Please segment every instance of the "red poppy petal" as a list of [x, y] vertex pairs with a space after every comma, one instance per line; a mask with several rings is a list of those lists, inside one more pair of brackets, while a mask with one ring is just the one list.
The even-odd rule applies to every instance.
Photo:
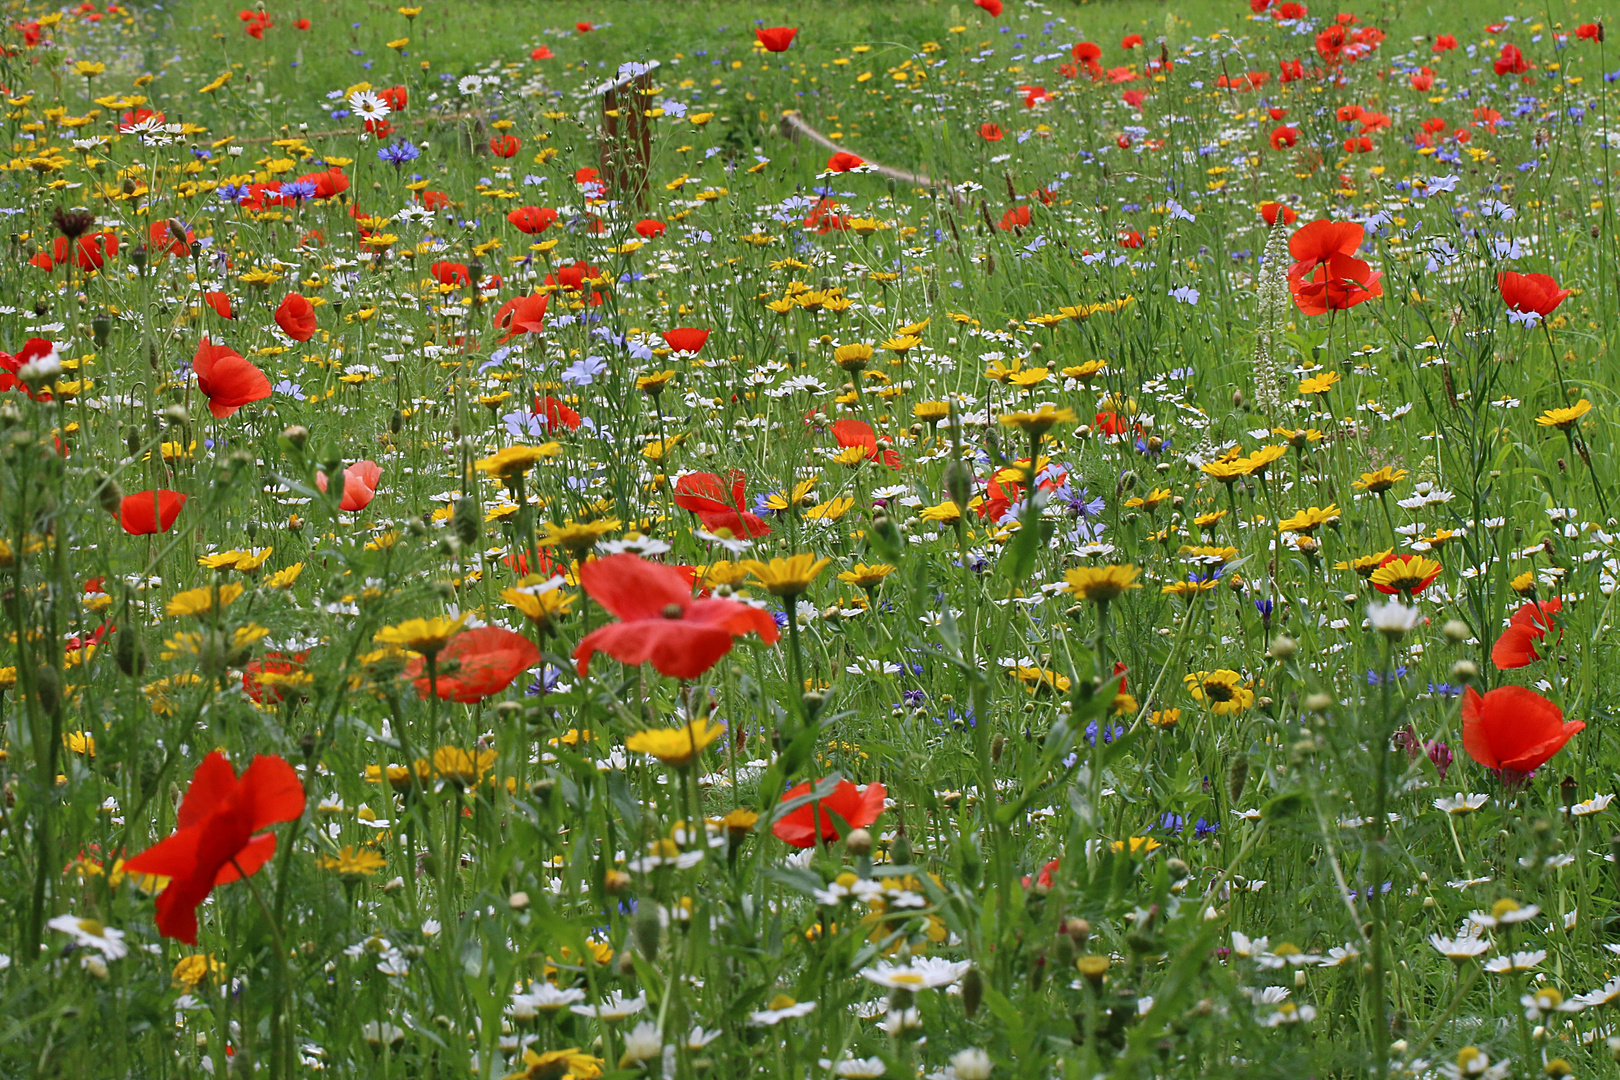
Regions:
[[691, 587], [679, 571], [671, 567], [649, 562], [631, 554], [616, 554], [586, 563], [580, 570], [580, 580], [586, 592], [610, 613], [623, 620], [662, 618], [665, 608], [672, 604], [684, 607], [691, 598]]

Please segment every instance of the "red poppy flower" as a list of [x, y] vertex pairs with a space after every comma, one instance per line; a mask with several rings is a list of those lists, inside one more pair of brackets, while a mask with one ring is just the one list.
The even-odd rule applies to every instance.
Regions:
[[319, 200], [332, 199], [350, 188], [350, 180], [341, 168], [335, 166], [324, 170], [310, 173], [298, 178], [301, 183], [313, 183], [315, 190], [313, 198]]
[[1293, 208], [1283, 203], [1274, 201], [1269, 201], [1261, 204], [1259, 209], [1262, 217], [1268, 226], [1273, 226], [1280, 220], [1286, 225], [1292, 225], [1297, 218], [1298, 214]]
[[1454, 50], [1459, 47], [1455, 36], [1447, 34], [1437, 35], [1434, 43], [1433, 50], [1436, 53], [1441, 53], [1447, 51]]
[[182, 237], [173, 234], [167, 220], [153, 222], [148, 229], [148, 242], [150, 250], [157, 254], [166, 253], [178, 256], [189, 255], [189, 246], [195, 239], [194, 231], [187, 229]]
[[1121, 42], [1121, 48], [1127, 50], [1145, 44], [1142, 35], [1133, 33], [1123, 38]]
[[538, 334], [544, 331], [544, 319], [549, 301], [549, 294], [531, 294], [506, 301], [497, 311], [494, 320], [495, 328], [507, 331], [501, 341], [502, 345], [520, 334], [530, 333]]
[[[534, 643], [521, 634], [499, 627], [482, 627], [463, 631], [456, 635], [438, 655], [436, 685], [439, 699], [474, 705], [504, 691], [521, 674], [540, 663], [542, 655]], [[420, 696], [425, 699], [433, 694], [433, 681], [424, 673], [425, 663], [420, 657], [405, 667], [404, 676], [412, 679]]]
[[587, 675], [590, 658], [600, 651], [632, 667], [649, 661], [660, 674], [691, 680], [703, 674], [731, 650], [734, 638], [752, 631], [768, 644], [778, 641], [779, 632], [772, 616], [766, 611], [728, 599], [693, 599], [688, 581], [673, 567], [652, 563], [630, 554], [616, 554], [583, 564], [578, 573], [585, 592], [620, 621], [598, 629], [585, 637], [573, 653], [580, 675]]
[[1302, 80], [1304, 76], [1303, 62], [1299, 60], [1280, 61], [1280, 82], [1287, 83]]
[[797, 33], [797, 28], [781, 27], [756, 28], [755, 35], [758, 42], [768, 51], [774, 53], [781, 53], [788, 49]]
[[695, 514], [705, 530], [715, 534], [722, 529], [728, 530], [734, 538], [751, 539], [769, 534], [770, 528], [763, 520], [748, 510], [745, 498], [746, 476], [741, 471], [733, 470], [725, 478], [710, 472], [694, 472], [682, 476], [676, 481], [673, 498], [676, 505]]
[[[871, 783], [860, 789], [850, 781], [841, 779], [831, 793], [823, 799], [809, 801], [779, 819], [772, 826], [772, 834], [790, 845], [800, 848], [814, 847], [818, 840], [837, 842], [840, 824], [847, 830], [866, 827], [876, 821], [884, 809], [885, 789], [881, 783]], [[809, 780], [784, 792], [781, 801], [786, 802], [810, 794], [815, 788]]]
[[576, 23], [576, 31], [581, 34], [587, 33], [594, 29], [594, 24], [584, 21], [580, 21]]
[[545, 285], [559, 286], [567, 292], [576, 293], [583, 293], [587, 281], [593, 283], [588, 302], [592, 306], [599, 306], [603, 301], [600, 289], [605, 283], [602, 271], [594, 265], [581, 261], [577, 261], [557, 268], [555, 275], [548, 274], [544, 280]]
[[529, 206], [516, 209], [507, 214], [507, 221], [521, 232], [530, 235], [542, 233], [554, 224], [558, 219], [557, 211], [551, 208]]
[[426, 208], [430, 210], [440, 210], [450, 206], [451, 201], [448, 195], [441, 191], [425, 189], [416, 193], [417, 200]]
[[985, 498], [975, 510], [981, 519], [999, 522], [1013, 506], [1023, 501], [1022, 486], [1014, 481], [1002, 481], [992, 476], [987, 485]]
[[1373, 144], [1370, 138], [1363, 136], [1346, 138], [1343, 143], [1343, 150], [1348, 153], [1363, 153], [1370, 152], [1373, 148]]
[[852, 153], [841, 151], [831, 156], [828, 160], [826, 170], [833, 173], [844, 173], [865, 165], [865, 160]]
[[1051, 99], [1051, 95], [1042, 86], [1034, 85], [1020, 85], [1019, 90], [1025, 94], [1024, 103], [1026, 108], [1034, 108], [1039, 104]]
[[32, 399], [40, 401], [49, 401], [53, 398], [48, 390], [42, 389], [36, 393], [16, 376], [22, 367], [33, 361], [50, 355], [56, 351], [54, 345], [50, 340], [42, 338], [30, 338], [15, 356], [0, 351], [0, 392], [19, 389]]
[[179, 492], [165, 489], [159, 489], [140, 492], [124, 496], [120, 503], [119, 520], [121, 528], [129, 535], [148, 535], [165, 532], [171, 528], [189, 497]]
[[1507, 75], [1517, 75], [1529, 71], [1532, 66], [1517, 46], [1510, 43], [1503, 45], [1500, 55], [1493, 63], [1493, 69], [1498, 76]]
[[[1032, 883], [1039, 889], [1049, 891], [1054, 885], [1054, 875], [1060, 867], [1060, 859], [1054, 858], [1045, 863], [1038, 872]], [[1032, 884], [1031, 876], [1025, 875], [1021, 879], [1022, 888], [1030, 889]], [[1255, 4], [1262, 5], [1258, 10], [1262, 10], [1269, 0], [1251, 0], [1251, 7]]]
[[[354, 512], [364, 509], [374, 499], [382, 471], [378, 464], [368, 459], [354, 463], [344, 470], [344, 492], [338, 509], [345, 512]], [[316, 480], [317, 486], [324, 494], [328, 489], [328, 479], [325, 471], [317, 471]]]
[[310, 301], [296, 292], [289, 292], [276, 310], [274, 317], [277, 324], [284, 333], [296, 342], [307, 342], [317, 330], [317, 322], [314, 307]]
[[570, 431], [577, 430], [581, 425], [581, 414], [548, 394], [544, 399], [536, 396], [533, 410], [537, 416], [543, 416], [546, 427], [554, 429], [560, 427]]
[[215, 750], [199, 764], [177, 814], [177, 832], [127, 861], [125, 868], [129, 873], [169, 877], [171, 881], [156, 901], [156, 926], [163, 935], [195, 945], [198, 926], [195, 912], [214, 887], [254, 874], [273, 856], [277, 845], [274, 833], [255, 834], [277, 823], [297, 820], [305, 812], [305, 792], [293, 768], [282, 757], [258, 755], [239, 778], [223, 753]]
[[634, 226], [635, 232], [644, 239], [651, 239], [664, 236], [667, 228], [663, 222], [653, 219], [643, 219]]
[[999, 18], [1003, 12], [1003, 4], [1002, 0], [974, 0], [974, 3], [989, 15], [994, 18]]
[[1027, 228], [1030, 223], [1030, 208], [1026, 205], [1008, 209], [1003, 215], [998, 226], [1003, 231], [1010, 231], [1016, 228]]
[[1356, 253], [1364, 237], [1364, 226], [1354, 222], [1336, 222], [1329, 219], [1317, 219], [1303, 226], [1289, 237], [1289, 251], [1295, 262], [1289, 272], [1291, 277], [1302, 276], [1337, 254], [1351, 256]]
[[1545, 319], [1571, 294], [1571, 290], [1560, 288], [1557, 280], [1549, 275], [1536, 273], [1524, 274], [1513, 272], [1503, 272], [1498, 275], [1499, 292], [1508, 308], [1523, 314], [1535, 314]]
[[1272, 131], [1269, 138], [1270, 145], [1274, 150], [1278, 150], [1296, 145], [1300, 134], [1299, 130], [1290, 126], [1282, 125]]
[[1117, 246], [1127, 249], [1136, 249], [1143, 246], [1144, 241], [1141, 232], [1134, 230], [1127, 230], [1119, 234], [1116, 240]]
[[[115, 256], [119, 246], [116, 235], [108, 232], [95, 232], [79, 238], [73, 249], [73, 259], [78, 268], [86, 272], [100, 269], [108, 258]], [[54, 262], [59, 265], [68, 261], [70, 249], [68, 238], [64, 236], [57, 236], [53, 244]]]
[[384, 101], [393, 113], [399, 113], [406, 110], [408, 102], [408, 89], [404, 86], [394, 86], [377, 91], [378, 97]]
[[1352, 256], [1335, 253], [1326, 262], [1317, 264], [1309, 274], [1290, 279], [1290, 289], [1301, 312], [1308, 316], [1322, 315], [1330, 311], [1344, 310], [1383, 295], [1380, 281], [1381, 273], [1371, 269], [1367, 263]]
[[855, 445], [866, 451], [866, 460], [875, 461], [894, 469], [900, 468], [900, 452], [889, 447], [887, 443], [879, 444], [877, 434], [865, 420], [838, 420], [833, 423], [832, 435], [845, 450]]
[[233, 320], [235, 317], [229, 296], [221, 291], [205, 291], [204, 299], [208, 306], [222, 319]]
[[694, 328], [675, 328], [661, 333], [671, 350], [678, 353], [696, 354], [702, 349], [710, 334], [710, 330]]
[[1462, 704], [1463, 746], [1471, 758], [1488, 768], [1527, 774], [1538, 768], [1559, 751], [1568, 740], [1586, 726], [1582, 721], [1564, 721], [1562, 711], [1551, 702], [1534, 691], [1521, 686], [1502, 686], [1481, 695], [1470, 686], [1465, 690]]
[[1004, 133], [1001, 127], [995, 123], [985, 122], [980, 125], [979, 129], [979, 133], [982, 139], [987, 142], [997, 142], [1003, 139]]
[[229, 417], [246, 404], [269, 397], [272, 391], [271, 385], [261, 370], [227, 346], [213, 344], [206, 335], [199, 344], [193, 358], [193, 367], [201, 391], [209, 400], [210, 411], [215, 418]]
[[306, 31], [310, 29], [311, 21], [306, 18], [300, 18], [293, 23], [294, 28], [301, 31]]
[[1578, 40], [1588, 40], [1601, 44], [1605, 39], [1603, 23], [1594, 23], [1582, 24], [1577, 27], [1576, 34]]
[[1521, 668], [1542, 658], [1535, 646], [1547, 633], [1557, 628], [1552, 616], [1561, 611], [1562, 601], [1556, 597], [1542, 603], [1527, 602], [1516, 611], [1507, 627], [1494, 643], [1491, 656], [1493, 664], [1499, 669], [1505, 670]]
[[1140, 112], [1146, 97], [1146, 91], [1142, 90], [1127, 90], [1122, 93], [1122, 98], [1128, 106]]
[[490, 139], [488, 145], [491, 153], [500, 158], [507, 159], [515, 157], [521, 147], [521, 141], [518, 137], [510, 135], [498, 135]]
[[1417, 74], [1410, 76], [1409, 83], [1413, 90], [1421, 92], [1427, 92], [1433, 89], [1434, 83], [1434, 71], [1424, 65]]
[[537, 61], [554, 58], [554, 54], [547, 46], [543, 45], [533, 50], [530, 55], [531, 60]]
[[467, 286], [471, 284], [468, 267], [463, 263], [440, 260], [430, 264], [430, 274], [440, 285], [453, 286]]
[[1078, 43], [1073, 46], [1071, 52], [1075, 60], [1088, 64], [1094, 64], [1098, 62], [1102, 54], [1101, 46], [1096, 43], [1087, 41]]

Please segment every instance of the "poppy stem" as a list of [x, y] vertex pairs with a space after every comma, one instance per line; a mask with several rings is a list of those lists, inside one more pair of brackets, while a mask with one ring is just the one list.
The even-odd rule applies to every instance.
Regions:
[[273, 966], [274, 977], [270, 1025], [271, 1052], [269, 1074], [270, 1080], [280, 1080], [287, 1075], [287, 1056], [290, 1030], [286, 1018], [287, 991], [290, 981], [287, 956], [279, 922], [266, 902], [263, 894], [247, 871], [242, 868], [233, 854], [230, 862], [247, 886], [266, 922], [275, 955]]

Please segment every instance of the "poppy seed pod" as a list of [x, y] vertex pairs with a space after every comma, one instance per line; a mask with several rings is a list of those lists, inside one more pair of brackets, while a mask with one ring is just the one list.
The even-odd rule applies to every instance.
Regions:
[[976, 1013], [983, 999], [984, 987], [984, 979], [981, 970], [975, 966], [969, 968], [962, 978], [961, 983], [964, 1012], [968, 1018], [972, 1018]]
[[913, 851], [908, 836], [903, 832], [899, 832], [892, 843], [890, 852], [892, 863], [896, 865], [911, 865], [913, 858]]
[[480, 528], [479, 515], [474, 501], [466, 497], [457, 499], [453, 513], [455, 535], [465, 546], [477, 543]]
[[124, 494], [118, 481], [97, 469], [90, 477], [95, 497], [102, 509], [110, 514], [117, 515], [120, 511]]
[[637, 912], [634, 923], [634, 932], [638, 947], [646, 960], [650, 963], [655, 962], [659, 949], [662, 926], [656, 904], [648, 902], [641, 905]]
[[1234, 759], [1229, 773], [1228, 784], [1228, 797], [1234, 803], [1238, 801], [1245, 787], [1249, 772], [1249, 765], [1247, 757], [1240, 755]]

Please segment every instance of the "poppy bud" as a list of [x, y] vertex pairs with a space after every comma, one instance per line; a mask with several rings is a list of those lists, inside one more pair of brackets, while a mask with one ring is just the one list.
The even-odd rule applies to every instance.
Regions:
[[849, 854], [859, 857], [864, 857], [870, 854], [873, 844], [873, 837], [869, 830], [862, 828], [855, 828], [845, 838], [845, 847]]
[[171, 404], [163, 410], [164, 419], [173, 427], [181, 427], [189, 423], [190, 418], [188, 410], [181, 404]]
[[894, 865], [910, 865], [914, 857], [912, 847], [908, 837], [904, 832], [899, 832], [891, 845], [891, 859]]
[[1333, 706], [1334, 700], [1331, 695], [1320, 692], [1316, 692], [1307, 696], [1303, 703], [1308, 712], [1322, 712]]
[[391, 434], [397, 434], [401, 431], [404, 417], [401, 411], [396, 409], [391, 413], [388, 426]]
[[1471, 635], [1471, 630], [1466, 623], [1456, 619], [1447, 621], [1442, 628], [1443, 635], [1453, 644], [1459, 644], [1467, 640]]
[[660, 944], [661, 924], [656, 904], [649, 902], [641, 905], [638, 910], [633, 924], [634, 932], [638, 947], [647, 961], [652, 964], [656, 959]]
[[1294, 639], [1284, 635], [1280, 635], [1271, 643], [1270, 654], [1274, 659], [1281, 661], [1290, 658], [1297, 652], [1298, 644]]
[[532, 783], [529, 788], [530, 795], [543, 806], [549, 806], [553, 794], [557, 786], [556, 780], [551, 778], [543, 778]]
[[1004, 751], [1006, 740], [1004, 734], [997, 734], [992, 741], [991, 750], [992, 761], [998, 764]]
[[1560, 796], [1566, 811], [1577, 802], [1577, 785], [1573, 776], [1567, 776], [1560, 782]]
[[0, 406], [0, 428], [11, 428], [22, 422], [22, 416], [20, 411], [13, 402], [7, 402]]
[[103, 510], [110, 514], [116, 515], [120, 513], [124, 494], [117, 480], [96, 469], [91, 475], [94, 496]]
[[1471, 683], [1477, 680], [1479, 675], [1478, 666], [1472, 661], [1464, 659], [1456, 662], [1451, 669], [1451, 679], [1464, 684]]
[[148, 256], [144, 245], [134, 249], [131, 253], [131, 263], [137, 271], [138, 276], [143, 275]]
[[58, 670], [52, 664], [41, 664], [37, 670], [35, 676], [35, 690], [38, 702], [42, 711], [48, 714], [54, 714], [60, 706], [61, 685]]
[[457, 499], [453, 512], [454, 534], [465, 545], [473, 545], [478, 541], [480, 523], [477, 508], [473, 500], [467, 497]]
[[984, 979], [981, 970], [975, 966], [969, 968], [961, 979], [962, 996], [965, 1014], [969, 1019], [974, 1016], [982, 1002], [984, 990]]
[[1240, 755], [1234, 759], [1229, 773], [1228, 784], [1228, 792], [1229, 800], [1234, 803], [1238, 801], [1244, 789], [1249, 773], [1249, 764], [1246, 756]]
[[134, 677], [144, 673], [147, 662], [147, 656], [138, 634], [132, 627], [125, 626], [115, 636], [114, 658], [117, 666], [124, 674]]
[[1069, 936], [1060, 932], [1055, 938], [1052, 950], [1054, 960], [1061, 966], [1066, 967], [1074, 962], [1076, 953], [1075, 944]]
[[301, 425], [290, 425], [281, 433], [279, 440], [292, 450], [301, 452], [307, 442], [309, 435], [308, 429]]
[[111, 324], [111, 319], [104, 315], [99, 315], [92, 320], [92, 329], [95, 344], [97, 348], [105, 348], [109, 339]]
[[968, 464], [960, 460], [953, 460], [946, 467], [944, 474], [944, 486], [947, 494], [958, 508], [966, 508], [969, 503], [973, 480], [971, 468]]

